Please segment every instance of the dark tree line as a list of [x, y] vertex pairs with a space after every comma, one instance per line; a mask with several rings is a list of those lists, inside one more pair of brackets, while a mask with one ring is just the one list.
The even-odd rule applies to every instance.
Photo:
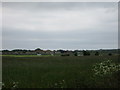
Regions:
[[46, 51], [48, 50], [43, 50], [39, 48], [34, 49], [36, 50], [31, 50], [21, 49], [7, 50], [2, 50], [2, 51], [4, 55], [4, 51], [6, 53], [7, 51], [10, 55], [11, 54], [15, 52], [19, 54], [19, 53], [23, 53], [24, 54], [28, 52], [29, 53], [35, 53], [39, 52], [37, 53], [41, 52], [45, 53], [43, 52], [50, 52], [54, 54], [57, 52], [60, 52], [58, 53], [62, 55], [60, 56], [70, 56], [71, 54], [75, 56], [89, 56], [94, 54], [95, 56], [99, 56], [101, 52], [101, 54], [103, 54], [107, 52], [107, 55], [112, 56], [112, 52], [111, 54], [112, 51], [109, 51], [109, 52], [106, 50], [102, 50], [102, 53], [101, 50], [73, 50], [75, 51], [69, 50], [65, 50], [59, 49], [60, 50], [55, 50], [51, 51], [51, 50]]

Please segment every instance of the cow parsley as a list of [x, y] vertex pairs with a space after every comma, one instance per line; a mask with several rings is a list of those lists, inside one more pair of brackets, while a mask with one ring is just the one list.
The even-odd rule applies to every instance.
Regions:
[[111, 61], [113, 60], [106, 60], [108, 61], [104, 61], [100, 63], [95, 64], [93, 69], [94, 73], [94, 75], [102, 76], [105, 75], [111, 74], [120, 70], [120, 64], [116, 64]]

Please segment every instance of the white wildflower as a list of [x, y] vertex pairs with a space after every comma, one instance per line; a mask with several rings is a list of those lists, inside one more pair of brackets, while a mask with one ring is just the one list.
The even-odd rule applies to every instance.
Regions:
[[112, 63], [112, 60], [106, 60], [108, 61], [104, 61], [100, 63], [94, 65], [94, 66], [93, 70], [95, 75], [103, 76], [104, 75], [109, 74], [113, 74], [111, 73], [116, 72], [120, 70], [120, 64], [118, 65], [114, 63]]

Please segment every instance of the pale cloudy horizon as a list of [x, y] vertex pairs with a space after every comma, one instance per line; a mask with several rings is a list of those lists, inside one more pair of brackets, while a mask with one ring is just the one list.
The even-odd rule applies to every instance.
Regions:
[[13, 2], [3, 2], [2, 6], [3, 14], [2, 12], [3, 17], [2, 21], [3, 25], [2, 40], [2, 49], [33, 49], [37, 48], [46, 49], [67, 49], [71, 50], [80, 49], [106, 49], [110, 48], [111, 49], [118, 48], [118, 3], [116, 2], [63, 2]]

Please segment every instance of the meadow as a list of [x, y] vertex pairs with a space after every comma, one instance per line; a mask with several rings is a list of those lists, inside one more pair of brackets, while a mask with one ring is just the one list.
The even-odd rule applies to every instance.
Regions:
[[15, 83], [17, 88], [118, 88], [119, 86], [119, 79], [118, 74], [115, 73], [115, 74], [109, 76], [101, 77], [94, 77], [93, 66], [94, 64], [99, 63], [106, 60], [111, 60], [116, 63], [120, 63], [118, 60], [118, 56], [76, 56], [34, 56], [9, 56], [5, 55], [7, 56], [2, 56], [2, 80], [4, 84], [3, 88], [11, 88]]

